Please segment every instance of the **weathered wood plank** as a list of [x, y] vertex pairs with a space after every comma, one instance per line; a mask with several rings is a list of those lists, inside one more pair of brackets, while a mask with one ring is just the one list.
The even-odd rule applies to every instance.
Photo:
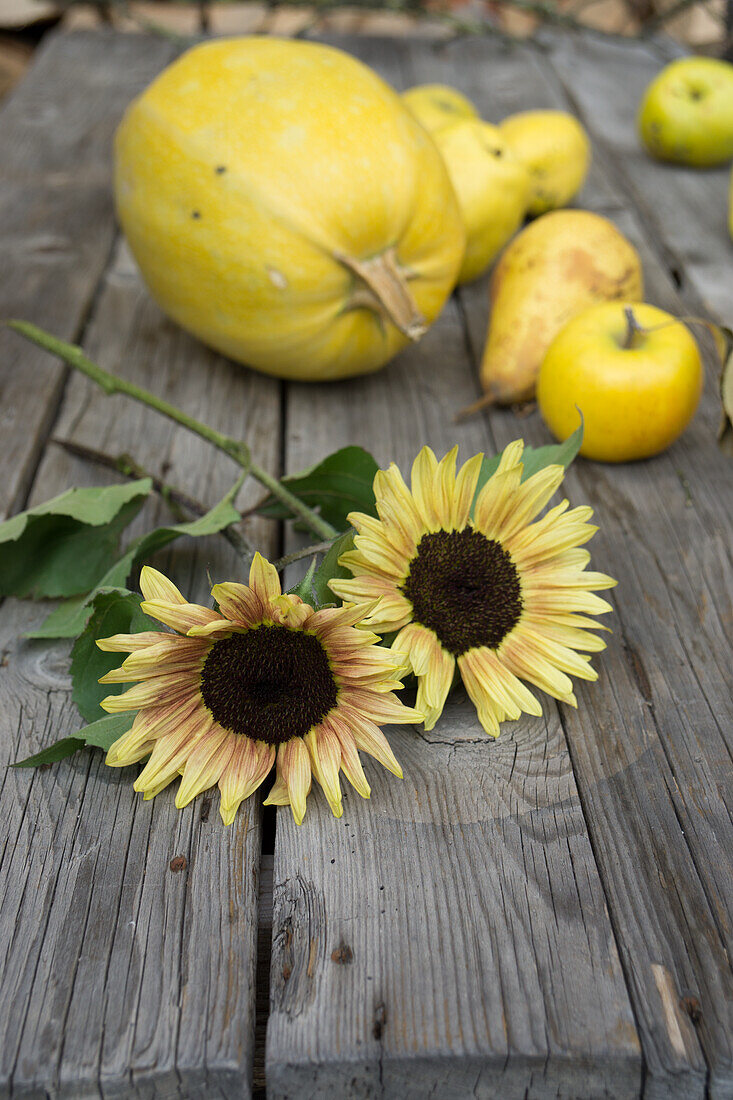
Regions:
[[[390, 737], [406, 771], [404, 784], [368, 764], [373, 793], [369, 804], [347, 792], [344, 819], [335, 821], [318, 793], [313, 796], [304, 827], [297, 829], [286, 812], [279, 812], [275, 854], [272, 982], [267, 1054], [268, 1095], [307, 1097], [365, 1095], [412, 1097], [638, 1096], [640, 1088], [640, 1059], [634, 1024], [559, 719], [552, 706], [547, 721], [533, 719], [507, 730], [496, 744], [486, 740], [464, 695], [432, 733], [397, 730]], [[286, 461], [291, 470], [309, 464], [327, 450], [352, 440], [371, 448], [380, 462], [395, 459], [405, 469], [425, 441], [441, 452], [459, 439], [465, 456], [493, 445], [480, 421], [454, 428], [448, 413], [475, 391], [460, 314], [452, 302], [429, 335], [375, 377], [313, 389], [288, 387]], [[348, 44], [395, 82], [403, 80], [401, 47], [352, 41]]]
[[[109, 256], [115, 234], [111, 188], [111, 142], [113, 131], [127, 103], [173, 55], [172, 43], [158, 38], [135, 39], [106, 35], [55, 35], [48, 36], [26, 78], [2, 108], [0, 132], [0, 248], [3, 258], [3, 279], [0, 291], [0, 318], [19, 316], [32, 320], [68, 339], [77, 338], [90, 307], [93, 293]], [[37, 351], [19, 349], [16, 339], [0, 330], [0, 422], [3, 438], [4, 475], [0, 484], [0, 516], [23, 505], [49, 426], [59, 408], [64, 370]]]
[[[614, 594], [622, 634], [604, 655], [602, 684], [581, 691], [586, 710], [562, 712], [581, 794], [632, 990], [647, 1066], [646, 1090], [649, 1095], [703, 1095], [707, 1075], [693, 1027], [679, 1009], [679, 998], [690, 990], [707, 1006], [698, 1033], [710, 1066], [712, 1087], [725, 1091], [731, 1082], [728, 965], [731, 927], [730, 746], [731, 710], [726, 636], [731, 621], [730, 506], [730, 486], [725, 463], [713, 440], [719, 411], [712, 372], [695, 424], [669, 454], [647, 463], [615, 468], [579, 463], [567, 482], [572, 498], [594, 503], [602, 528], [596, 551], [621, 583]], [[558, 83], [537, 53], [523, 48], [507, 53], [480, 43], [467, 43], [433, 55], [431, 69], [437, 79], [450, 79], [451, 67], [487, 117], [497, 119], [526, 105], [567, 106]], [[649, 299], [678, 314], [686, 311], [640, 220], [615, 180], [603, 148], [596, 147], [594, 167], [579, 204], [609, 215], [641, 250]], [[487, 323], [485, 280], [461, 292], [475, 360], [480, 356]], [[537, 416], [518, 420], [512, 412], [494, 411], [488, 420], [502, 443], [520, 433], [539, 443], [548, 437]], [[627, 92], [620, 83], [614, 97], [622, 113]], [[427, 61], [415, 69], [424, 80]], [[668, 867], [661, 883], [658, 868]]]
[[593, 133], [597, 145], [605, 151], [612, 178], [619, 180], [641, 215], [645, 225], [692, 304], [697, 300], [714, 316], [729, 323], [733, 317], [730, 288], [733, 283], [730, 239], [727, 227], [729, 165], [705, 171], [658, 163], [644, 151], [637, 134], [635, 118], [644, 90], [667, 61], [653, 44], [628, 46], [588, 36], [547, 35], [550, 56], [568, 92]]
[[[15, 1010], [2, 1018], [0, 1085], [3, 1095], [46, 1090], [70, 1097], [240, 1097], [249, 1093], [252, 1066], [260, 829], [258, 800], [249, 800], [230, 829], [220, 826], [217, 793], [201, 796], [183, 812], [174, 810], [172, 790], [145, 804], [132, 790], [133, 771], [107, 770], [100, 754], [73, 758], [44, 773], [6, 772], [4, 802], [8, 843], [0, 869], [0, 930], [3, 1000]], [[122, 248], [99, 296], [86, 342], [90, 353], [106, 366], [147, 386], [226, 432], [246, 436], [259, 460], [275, 469], [279, 451], [279, 386], [215, 356], [164, 319], [143, 290], [127, 253]], [[76, 375], [70, 382], [56, 434], [109, 454], [132, 453], [144, 467], [182, 486], [210, 507], [237, 477], [235, 465], [195, 437], [125, 399], [108, 399]], [[64, 647], [21, 642], [19, 633], [43, 617], [45, 609], [9, 603], [0, 615], [8, 662], [0, 682], [4, 754], [11, 760], [80, 725], [68, 695]], [[207, 571], [216, 579], [242, 576], [242, 565], [222, 539], [173, 547], [158, 562], [192, 598], [207, 599]], [[110, 476], [52, 446], [41, 463], [32, 500], [45, 499], [72, 484], [104, 482]], [[263, 549], [272, 551], [276, 530], [256, 520], [249, 528]], [[162, 518], [166, 509], [153, 504], [135, 521], [134, 534]], [[175, 874], [168, 865], [174, 856], [185, 855], [188, 868]], [[242, 507], [259, 496], [257, 486], [242, 493]]]

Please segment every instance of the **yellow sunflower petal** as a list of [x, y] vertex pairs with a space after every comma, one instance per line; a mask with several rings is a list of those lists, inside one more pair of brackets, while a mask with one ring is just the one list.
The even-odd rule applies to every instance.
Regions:
[[450, 526], [457, 530], [463, 530], [468, 523], [471, 505], [475, 495], [478, 478], [484, 458], [483, 453], [478, 453], [466, 462], [461, 468], [456, 476], [451, 505]]
[[146, 614], [164, 623], [180, 633], [185, 634], [193, 627], [206, 624], [221, 618], [215, 611], [196, 604], [184, 603], [179, 605], [157, 600], [145, 601], [141, 603], [141, 610]]
[[176, 808], [182, 809], [197, 795], [217, 783], [230, 759], [234, 748], [235, 736], [218, 726], [214, 725], [204, 736], [200, 737], [192, 751], [188, 753], [182, 777], [175, 801]]
[[562, 483], [565, 472], [563, 465], [551, 465], [542, 469], [522, 483], [515, 493], [510, 507], [506, 509], [500, 520], [497, 530], [498, 537], [504, 540], [531, 522], [546, 505]]
[[187, 602], [177, 587], [159, 571], [149, 566], [144, 566], [141, 571], [140, 578], [140, 589], [145, 599], [162, 601], [167, 603], [180, 604]]
[[424, 673], [419, 676], [416, 703], [417, 711], [423, 713], [425, 730], [432, 730], [441, 715], [453, 681], [455, 666], [455, 658], [441, 647], [437, 640], [431, 649], [428, 665]]
[[364, 798], [370, 798], [371, 790], [363, 770], [355, 740], [347, 725], [337, 714], [329, 715], [328, 723], [338, 739], [341, 752], [341, 768], [352, 786]]
[[427, 531], [434, 532], [440, 530], [443, 525], [442, 515], [443, 511], [441, 496], [438, 487], [438, 463], [434, 453], [430, 447], [424, 446], [418, 454], [412, 466], [411, 479], [412, 494], [420, 516]]
[[263, 557], [260, 553], [256, 551], [250, 568], [249, 579], [249, 587], [265, 602], [281, 594], [281, 585], [277, 571], [274, 566]]
[[297, 825], [301, 825], [305, 816], [307, 796], [311, 788], [311, 770], [310, 759], [307, 747], [301, 737], [295, 737], [279, 747], [277, 758], [278, 775], [281, 775], [287, 789], [294, 819]]
[[500, 730], [500, 722], [505, 719], [505, 713], [503, 709], [486, 686], [482, 678], [476, 675], [470, 662], [466, 662], [465, 654], [458, 658], [458, 665], [464, 685], [471, 700], [476, 708], [478, 719], [485, 732], [492, 738], [498, 737]]
[[183, 721], [175, 732], [166, 737], [157, 740], [147, 763], [133, 785], [136, 791], [145, 793], [154, 788], [157, 792], [169, 783], [177, 776], [198, 740], [202, 736], [211, 728], [212, 719], [199, 709], [189, 716], [188, 720]]
[[414, 499], [395, 463], [391, 463], [387, 470], [379, 470], [375, 476], [374, 487], [378, 514], [384, 521], [392, 523], [403, 531], [406, 542], [416, 544], [424, 531], [424, 525]]
[[395, 696], [391, 692], [383, 694], [366, 690], [354, 689], [348, 689], [343, 692], [343, 702], [368, 718], [381, 724], [403, 724], [420, 722], [424, 719], [422, 713], [416, 709], [407, 707]]
[[313, 774], [324, 791], [328, 802], [334, 816], [340, 818], [343, 813], [342, 794], [339, 781], [339, 773], [341, 762], [341, 749], [338, 739], [326, 721], [305, 735], [304, 740], [309, 752]]
[[489, 537], [495, 537], [500, 528], [502, 518], [509, 507], [520, 484], [522, 469], [520, 465], [495, 472], [488, 480], [478, 495], [474, 512], [474, 522], [477, 529]]
[[134, 634], [118, 634], [105, 638], [96, 640], [96, 644], [100, 650], [107, 652], [127, 652], [132, 653], [139, 650], [143, 650], [173, 636], [167, 633], [147, 631]]
[[254, 626], [261, 622], [265, 612], [265, 604], [258, 594], [249, 587], [239, 583], [231, 582], [224, 582], [213, 585], [212, 595], [218, 604], [223, 617], [244, 626]]
[[402, 769], [393, 752], [385, 736], [376, 724], [367, 718], [357, 710], [343, 703], [339, 711], [352, 736], [358, 749], [370, 755], [391, 772], [400, 778], [404, 778]]
[[187, 636], [193, 638], [212, 638], [217, 635], [226, 635], [239, 626], [238, 622], [231, 620], [217, 618], [208, 623], [191, 627], [187, 632]]
[[258, 789], [271, 770], [275, 760], [275, 747], [260, 741], [253, 741], [245, 736], [236, 739], [232, 755], [218, 781], [221, 794], [220, 805], [220, 814], [225, 825], [232, 824], [241, 803]]

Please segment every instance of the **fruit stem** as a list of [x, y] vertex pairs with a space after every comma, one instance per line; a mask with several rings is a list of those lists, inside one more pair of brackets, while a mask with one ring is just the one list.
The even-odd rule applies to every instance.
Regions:
[[398, 265], [395, 248], [389, 248], [382, 253], [367, 260], [360, 261], [339, 253], [335, 258], [354, 273], [365, 284], [366, 290], [354, 295], [353, 305], [368, 306], [383, 315], [411, 340], [416, 341], [424, 334], [428, 326], [409, 290], [403, 269]]
[[623, 343], [620, 345], [623, 350], [629, 350], [639, 346], [638, 336], [646, 335], [646, 330], [638, 324], [631, 307], [624, 307], [624, 315], [627, 323], [627, 327]]
[[276, 479], [252, 460], [249, 448], [245, 442], [228, 436], [198, 420], [147, 390], [105, 370], [85, 356], [81, 348], [62, 341], [29, 322], [13, 320], [4, 322], [7, 326], [37, 345], [55, 355], [72, 368], [87, 376], [108, 395], [124, 394], [167, 417], [203, 438], [225, 453], [247, 473], [251, 475], [308, 527], [310, 531], [321, 539], [332, 539], [339, 533], [334, 527], [301, 501]]

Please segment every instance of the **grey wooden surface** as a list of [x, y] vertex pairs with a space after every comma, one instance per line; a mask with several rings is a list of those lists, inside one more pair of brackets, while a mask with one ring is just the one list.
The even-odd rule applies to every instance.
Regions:
[[[143, 805], [128, 776], [85, 754], [38, 773], [5, 771], [1, 777], [4, 832], [0, 869], [0, 1095], [91, 1097], [236, 1097], [262, 1090], [262, 1060], [253, 1039], [266, 1033], [267, 1096], [275, 1097], [725, 1097], [733, 1096], [731, 1037], [731, 602], [732, 464], [716, 451], [715, 363], [709, 354], [706, 394], [691, 429], [665, 456], [614, 469], [578, 461], [566, 482], [572, 503], [593, 503], [601, 529], [592, 546], [596, 567], [616, 575], [614, 630], [596, 685], [580, 685], [578, 711], [548, 703], [545, 717], [506, 725], [499, 741], [487, 743], [461, 691], [434, 731], [396, 730], [390, 737], [406, 771], [403, 783], [367, 762], [372, 800], [347, 796], [338, 822], [315, 791], [302, 829], [278, 810], [272, 863], [255, 798], [227, 832], [219, 826], [215, 800], [202, 796], [179, 814], [170, 791]], [[283, 385], [229, 364], [180, 332], [152, 305], [115, 231], [109, 194], [109, 142], [124, 105], [173, 54], [164, 39], [80, 34], [49, 38], [29, 76], [0, 114], [0, 241], [4, 250], [0, 315], [21, 314], [85, 345], [92, 356], [248, 442], [267, 468], [296, 470], [343, 443], [357, 442], [406, 468], [424, 441], [440, 451], [458, 441], [463, 457], [522, 435], [534, 443], [548, 440], [539, 418], [502, 410], [455, 427], [451, 413], [473, 398], [487, 316], [485, 279], [461, 291], [423, 341], [372, 378], [327, 386]], [[663, 61], [656, 47], [545, 35], [541, 49], [476, 40], [447, 43], [337, 39], [399, 86], [442, 79], [468, 92], [489, 120], [529, 106], [570, 106], [594, 138], [594, 168], [578, 204], [611, 216], [642, 252], [649, 301], [682, 313], [703, 310], [732, 322], [733, 249], [723, 230], [728, 174], [653, 166], [636, 147], [632, 119], [640, 91]], [[75, 484], [107, 481], [105, 470], [72, 458], [51, 440], [62, 437], [113, 454], [126, 451], [211, 504], [233, 480], [233, 466], [198, 441], [123, 399], [108, 400], [11, 335], [2, 333], [0, 507], [9, 512]], [[12, 760], [79, 725], [68, 695], [67, 647], [22, 640], [47, 609], [8, 600], [0, 610], [0, 718], [4, 760]], [[205, 596], [205, 576], [237, 576], [232, 550], [213, 541], [169, 550], [159, 564], [197, 598]], [[247, 531], [263, 549], [277, 553], [279, 532], [251, 519]], [[174, 855], [186, 855], [185, 871], [169, 870]], [[136, 530], [164, 511], [150, 505]]]

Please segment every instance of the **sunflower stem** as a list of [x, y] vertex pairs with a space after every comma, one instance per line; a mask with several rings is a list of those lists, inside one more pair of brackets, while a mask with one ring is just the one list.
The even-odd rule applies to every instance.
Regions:
[[302, 502], [276, 479], [252, 460], [249, 448], [244, 442], [226, 435], [198, 420], [147, 390], [105, 370], [87, 357], [79, 347], [58, 339], [32, 323], [20, 320], [11, 320], [4, 323], [25, 338], [58, 357], [70, 367], [87, 376], [108, 395], [123, 394], [153, 409], [208, 441], [228, 456], [266, 488], [316, 535], [323, 539], [333, 539], [338, 533], [335, 528]]

